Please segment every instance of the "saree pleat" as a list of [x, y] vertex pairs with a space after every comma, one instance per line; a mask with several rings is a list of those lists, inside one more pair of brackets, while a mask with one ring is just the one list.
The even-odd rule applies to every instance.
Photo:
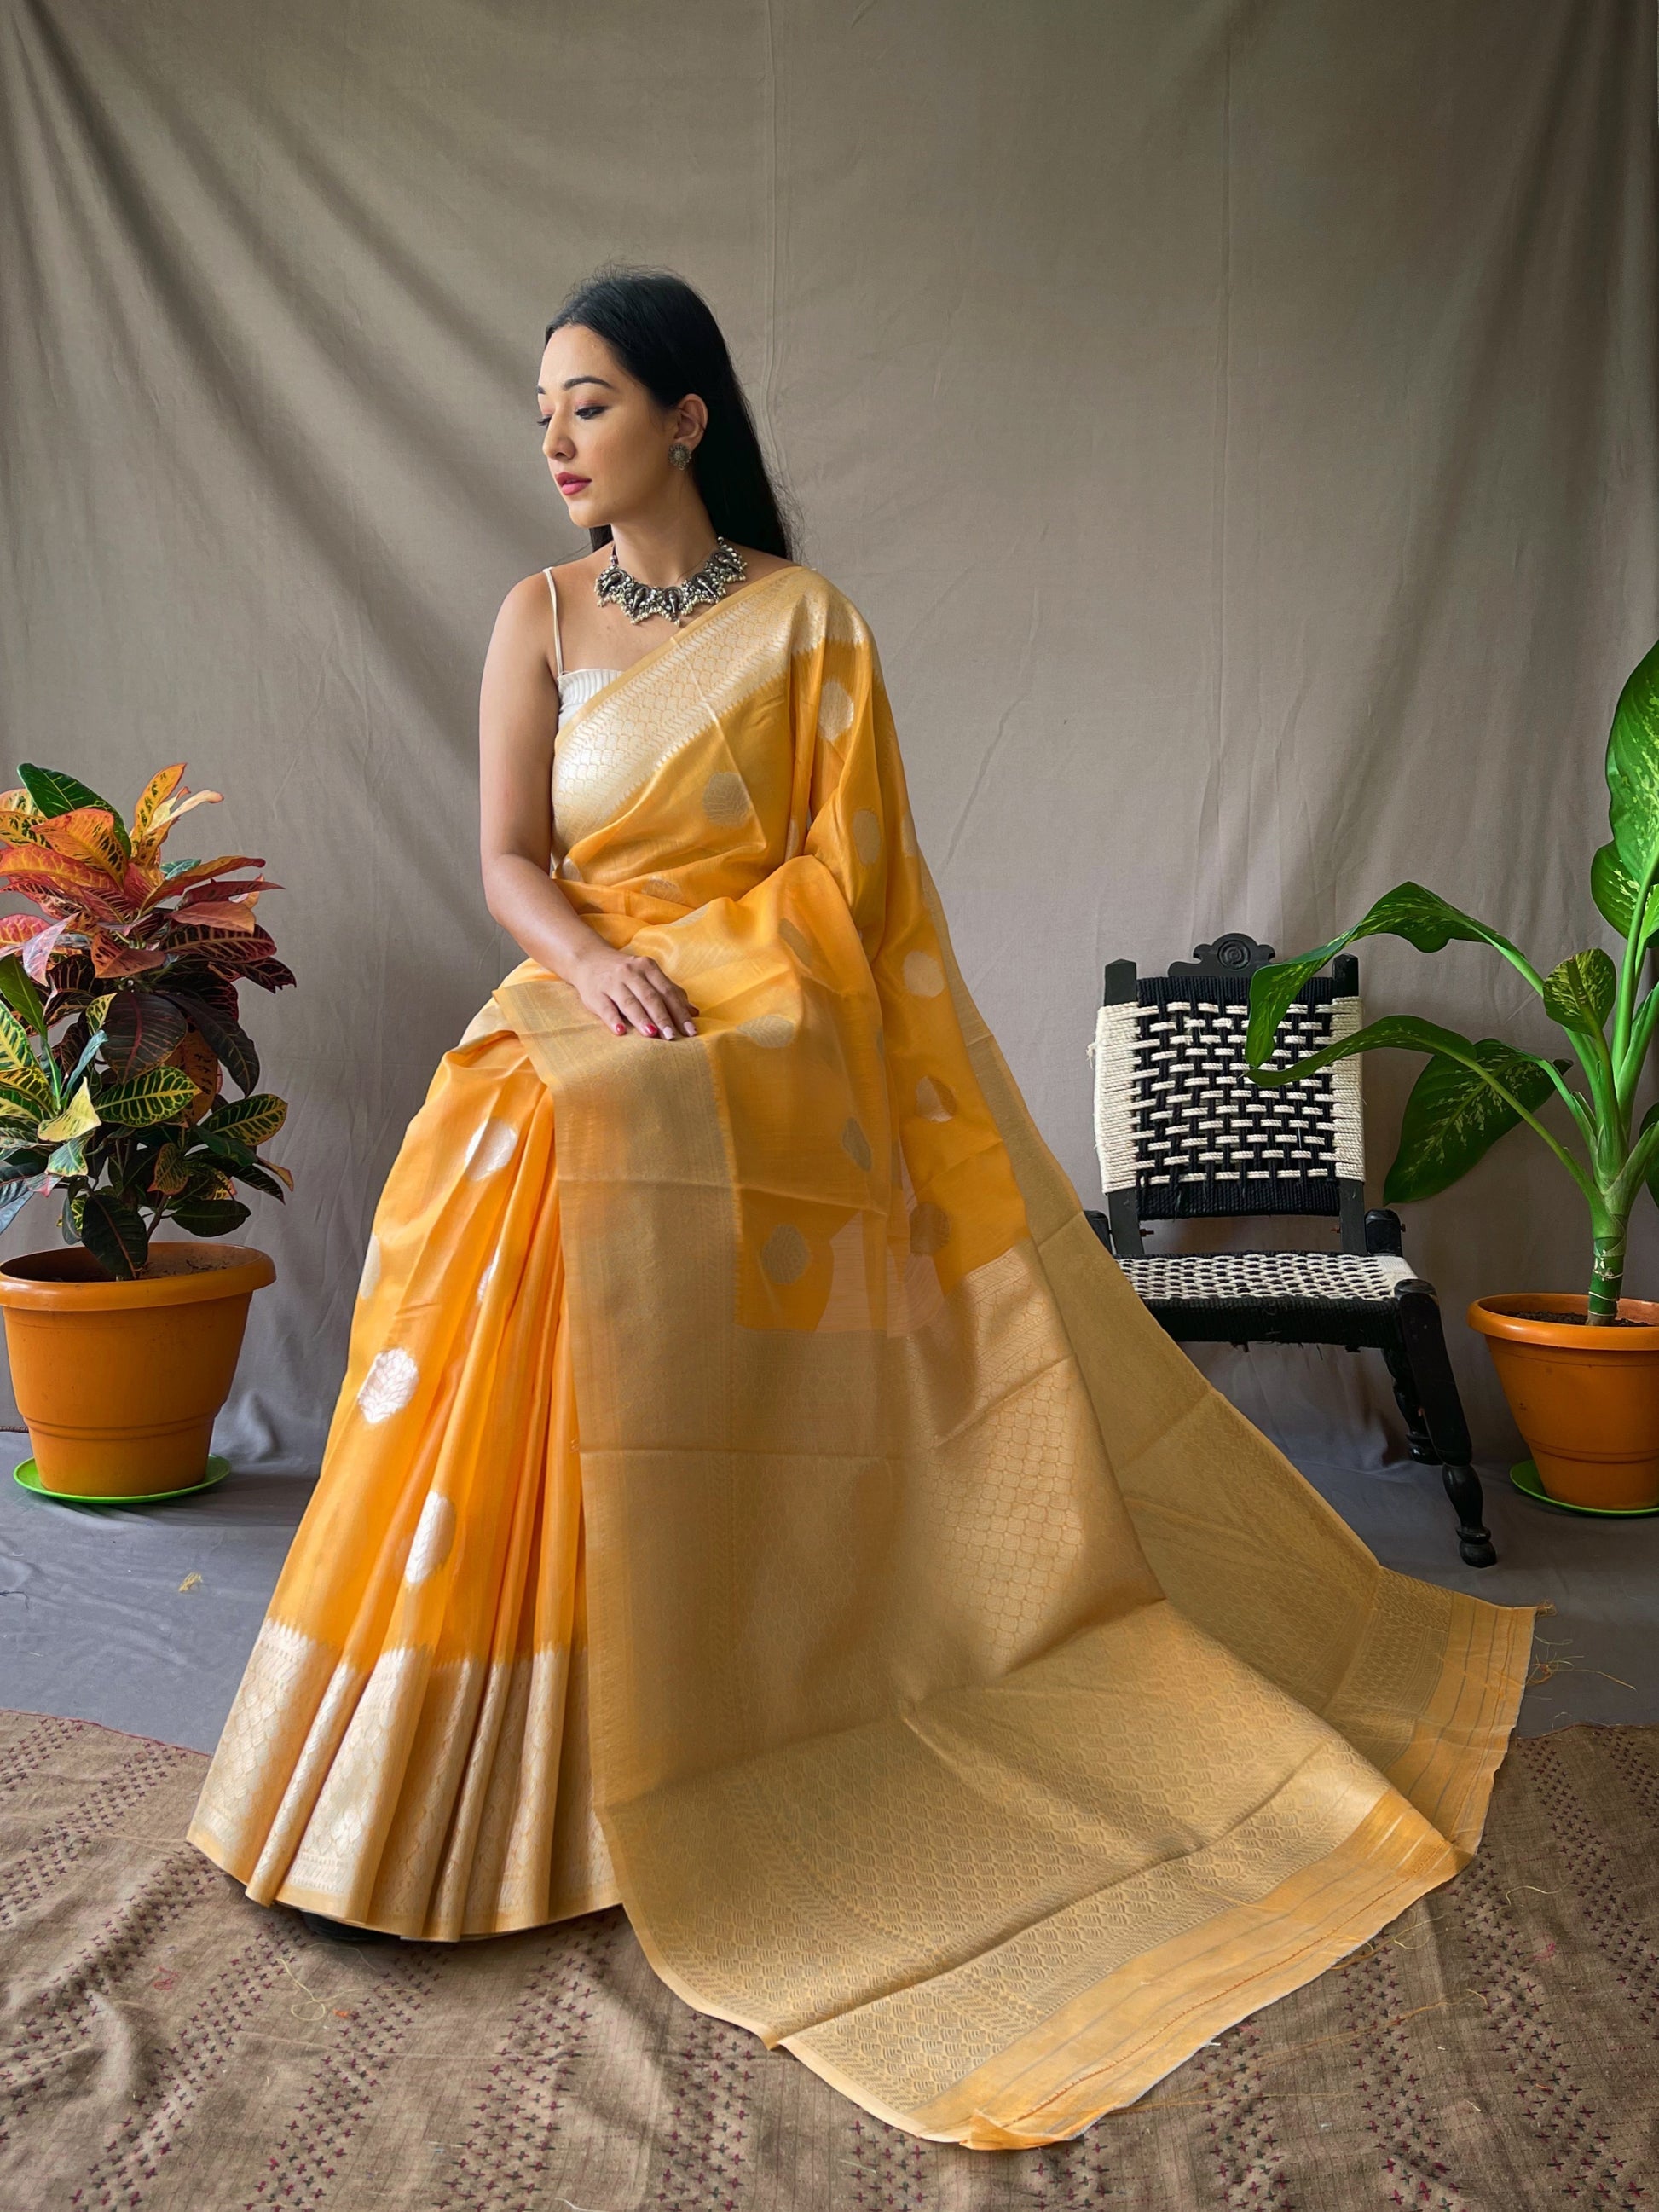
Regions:
[[405, 1936], [451, 1940], [524, 1928], [615, 1900], [592, 1810], [585, 1728], [570, 1726], [573, 1660], [581, 1672], [580, 1486], [550, 1099], [512, 1033], [500, 1029], [446, 1054], [383, 1190], [363, 1269], [348, 1365], [317, 1488], [278, 1582], [189, 1834], [263, 1902], [281, 1901]]
[[561, 726], [554, 761], [555, 865], [562, 887], [600, 937], [654, 957], [701, 1008], [695, 1041], [617, 1037], [536, 960], [517, 965], [441, 1062], [380, 1196], [324, 1467], [204, 1783], [190, 1837], [264, 1901], [445, 1941], [533, 1925], [620, 1899], [655, 1970], [690, 2003], [786, 2048], [875, 2115], [918, 2134], [992, 2149], [1053, 2142], [1134, 2099], [1211, 2036], [1346, 1954], [1473, 1854], [1524, 1682], [1534, 1615], [1393, 1575], [1159, 1329], [1094, 1234], [966, 988], [915, 828], [874, 641], [852, 604], [813, 570], [791, 568], [744, 586], [602, 689]]

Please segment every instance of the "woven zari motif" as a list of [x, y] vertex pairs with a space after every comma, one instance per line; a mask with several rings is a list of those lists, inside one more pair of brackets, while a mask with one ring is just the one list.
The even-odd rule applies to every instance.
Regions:
[[[538, 962], [516, 966], [442, 1061], [380, 1197], [322, 1475], [270, 1604], [271, 1629], [211, 1766], [192, 1838], [256, 1896], [443, 1940], [521, 1927], [621, 1898], [653, 1965], [691, 2004], [787, 2047], [872, 2113], [913, 2131], [988, 2148], [1053, 2141], [1133, 2097], [1221, 2028], [1351, 1949], [1468, 1856], [1521, 1692], [1531, 1616], [1391, 1577], [1164, 1334], [1092, 1232], [964, 985], [915, 830], [880, 665], [866, 624], [822, 575], [793, 567], [746, 584], [608, 684], [561, 729], [554, 786], [560, 890], [607, 942], [651, 955], [700, 1006], [696, 1038], [617, 1036]], [[309, 1654], [285, 1691], [276, 1650]]]

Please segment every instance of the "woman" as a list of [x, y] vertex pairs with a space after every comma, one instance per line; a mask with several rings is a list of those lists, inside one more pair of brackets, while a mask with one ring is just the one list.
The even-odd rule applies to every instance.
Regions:
[[1092, 1232], [964, 987], [915, 831], [874, 641], [846, 596], [791, 553], [725, 345], [704, 304], [675, 277], [621, 274], [579, 290], [549, 328], [538, 392], [548, 468], [595, 550], [515, 585], [501, 610], [482, 686], [483, 862], [491, 908], [526, 951], [441, 1064], [380, 1196], [325, 1462], [200, 1796], [190, 1837], [262, 1903], [445, 1942], [533, 1926], [621, 1901], [656, 1970], [690, 2003], [784, 2045], [875, 2115], [919, 2134], [992, 2148], [1052, 2142], [1135, 2097], [1210, 2036], [1346, 1953], [1470, 1856], [1520, 1695], [1533, 1618], [1390, 1574], [1154, 1325]]

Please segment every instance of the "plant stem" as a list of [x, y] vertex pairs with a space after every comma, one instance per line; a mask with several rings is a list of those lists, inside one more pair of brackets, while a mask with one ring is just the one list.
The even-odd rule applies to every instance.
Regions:
[[1627, 1224], [1621, 1220], [1607, 1233], [1593, 1236], [1593, 1261], [1586, 1319], [1589, 1323], [1617, 1320], [1625, 1269]]

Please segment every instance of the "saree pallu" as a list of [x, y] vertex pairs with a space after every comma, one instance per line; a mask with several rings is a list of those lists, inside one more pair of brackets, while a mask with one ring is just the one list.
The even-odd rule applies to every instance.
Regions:
[[622, 1901], [653, 1967], [688, 2002], [786, 2047], [876, 2117], [920, 2135], [992, 2148], [1050, 2142], [1133, 2100], [1212, 2036], [1352, 1949], [1473, 1854], [1524, 1680], [1534, 1612], [1497, 1606], [1388, 1572], [1278, 1451], [1217, 1393], [1152, 1319], [1091, 1230], [964, 986], [914, 824], [875, 643], [853, 605], [816, 571], [791, 566], [746, 584], [608, 684], [560, 726], [553, 768], [557, 881], [604, 939], [653, 957], [701, 1009], [695, 1038], [619, 1037], [536, 961], [514, 969], [441, 1063], [380, 1198], [324, 1464], [202, 1790], [189, 1837], [248, 1892], [418, 1938], [475, 1938]]

